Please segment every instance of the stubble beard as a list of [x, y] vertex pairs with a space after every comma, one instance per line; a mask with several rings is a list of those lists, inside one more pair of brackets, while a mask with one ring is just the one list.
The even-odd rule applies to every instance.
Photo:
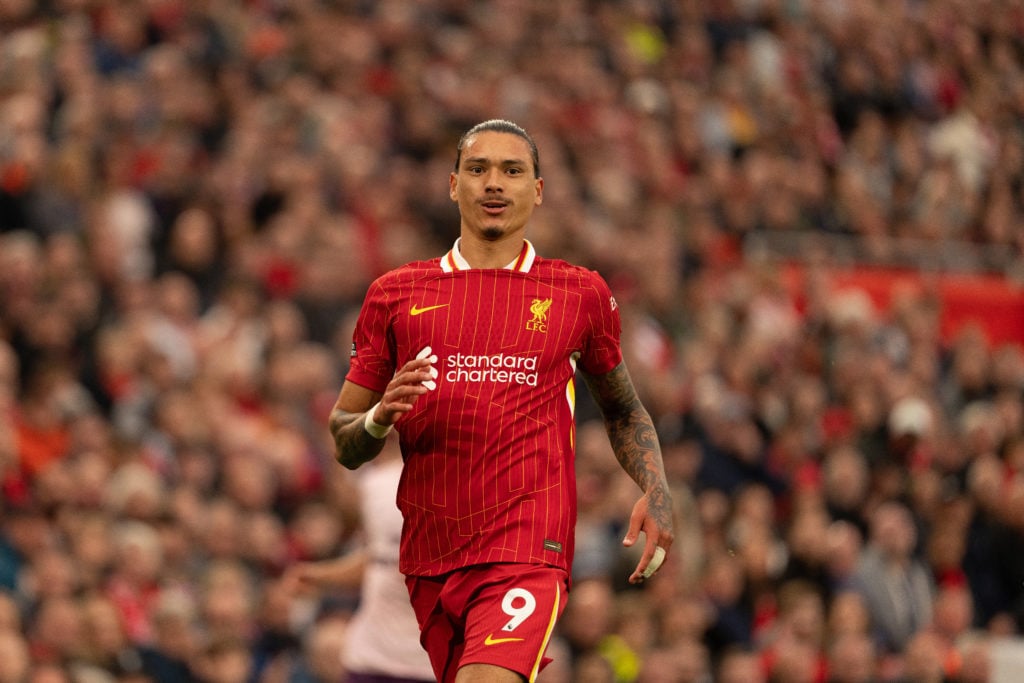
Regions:
[[481, 233], [483, 238], [489, 241], [495, 241], [504, 236], [505, 232], [502, 228], [495, 226], [484, 227]]

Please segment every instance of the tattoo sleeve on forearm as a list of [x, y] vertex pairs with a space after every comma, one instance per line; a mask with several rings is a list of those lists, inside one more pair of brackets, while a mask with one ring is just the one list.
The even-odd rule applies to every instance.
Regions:
[[601, 377], [586, 376], [588, 387], [602, 414], [613, 450], [620, 465], [648, 496], [652, 512], [658, 516], [669, 515], [671, 506], [658, 437], [651, 418], [639, 399], [625, 366], [620, 364], [616, 369]]
[[329, 419], [329, 429], [334, 441], [336, 460], [348, 469], [354, 469], [376, 457], [383, 448], [385, 440], [373, 438], [363, 427], [362, 421], [365, 417], [365, 413], [351, 413], [336, 409], [331, 412]]

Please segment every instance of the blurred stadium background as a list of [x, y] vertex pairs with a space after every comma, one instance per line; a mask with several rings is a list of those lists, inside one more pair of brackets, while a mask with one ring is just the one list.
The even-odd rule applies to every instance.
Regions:
[[617, 470], [592, 408], [580, 410], [580, 521], [575, 594], [554, 642], [547, 683], [1017, 681], [1024, 614], [1024, 220], [1024, 5], [1002, 0], [2, 0], [0, 12], [0, 683], [87, 681], [327, 682], [344, 680], [337, 654], [357, 595], [290, 596], [279, 583], [289, 562], [336, 556], [359, 542], [352, 476], [334, 464], [324, 421], [346, 371], [350, 329], [368, 282], [388, 267], [444, 253], [458, 232], [446, 185], [460, 132], [485, 117], [510, 118], [528, 129], [539, 142], [546, 195], [529, 235], [542, 253], [599, 269], [623, 304], [625, 346], [637, 386], [657, 422], [681, 509], [678, 540], [665, 572], [639, 590], [624, 583], [631, 558], [618, 545], [633, 493]]

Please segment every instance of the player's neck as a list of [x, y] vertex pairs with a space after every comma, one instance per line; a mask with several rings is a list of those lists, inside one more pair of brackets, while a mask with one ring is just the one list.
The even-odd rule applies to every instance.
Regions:
[[484, 240], [475, 236], [463, 234], [459, 244], [459, 252], [472, 269], [499, 269], [504, 268], [522, 253], [524, 236], [520, 231], [497, 240]]

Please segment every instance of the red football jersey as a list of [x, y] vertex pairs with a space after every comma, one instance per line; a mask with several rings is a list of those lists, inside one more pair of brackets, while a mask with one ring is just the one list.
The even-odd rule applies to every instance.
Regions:
[[468, 565], [495, 562], [544, 563], [571, 570], [577, 509], [574, 461], [575, 367], [596, 375], [609, 372], [621, 362], [619, 311], [607, 285], [598, 273], [562, 261], [539, 258], [527, 240], [519, 258], [505, 269], [469, 269], [455, 247], [443, 258], [408, 264], [383, 275], [370, 286], [356, 325], [348, 381], [382, 393], [397, 368], [429, 346], [437, 357], [436, 389], [420, 397], [413, 410], [396, 424], [405, 463], [396, 501], [404, 516], [400, 568], [407, 575], [438, 575]]

